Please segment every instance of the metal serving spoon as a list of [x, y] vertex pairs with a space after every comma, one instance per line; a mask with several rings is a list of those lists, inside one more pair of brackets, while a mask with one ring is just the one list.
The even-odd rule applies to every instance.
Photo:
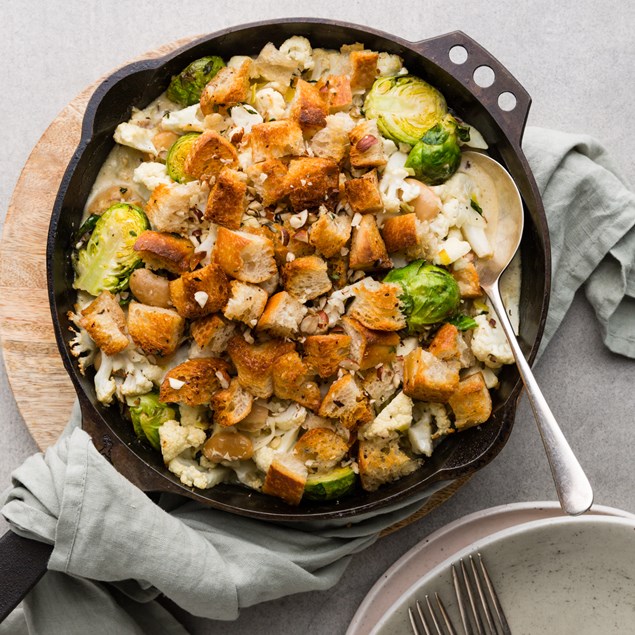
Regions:
[[505, 168], [487, 155], [470, 151], [464, 153], [464, 158], [486, 173], [492, 179], [498, 197], [499, 214], [492, 238], [495, 248], [493, 257], [489, 259], [479, 259], [476, 264], [481, 286], [491, 302], [509, 342], [537, 423], [551, 469], [561, 507], [568, 515], [579, 515], [588, 510], [593, 502], [593, 493], [590, 483], [555, 419], [540, 389], [519, 345], [501, 298], [499, 287], [499, 279], [517, 252], [522, 237], [524, 221], [522, 200], [516, 185]]

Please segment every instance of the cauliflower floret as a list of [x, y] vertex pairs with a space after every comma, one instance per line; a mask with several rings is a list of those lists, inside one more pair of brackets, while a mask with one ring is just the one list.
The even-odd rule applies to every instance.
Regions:
[[157, 162], [143, 162], [133, 171], [133, 181], [144, 186], [151, 193], [158, 185], [163, 184], [169, 185], [172, 181], [168, 175], [165, 164]]
[[329, 297], [323, 309], [329, 319], [329, 327], [335, 326], [346, 310], [346, 301], [354, 297], [358, 288], [375, 282], [371, 277], [365, 277], [354, 283], [332, 293]]
[[189, 406], [185, 404], [179, 404], [180, 420], [182, 425], [188, 427], [196, 427], [202, 429], [207, 429], [209, 425], [210, 412], [208, 408], [204, 406]]
[[412, 424], [413, 400], [406, 395], [402, 391], [382, 410], [374, 420], [360, 431], [360, 437], [365, 439], [378, 438], [388, 438], [397, 432], [403, 432]]
[[194, 426], [182, 426], [178, 421], [172, 420], [167, 420], [159, 429], [160, 444], [164, 461], [167, 465], [175, 458], [190, 448], [197, 448], [203, 444], [206, 439], [206, 432]]
[[79, 325], [80, 316], [70, 311], [67, 316], [74, 326], [69, 328], [74, 334], [69, 344], [71, 354], [76, 358], [81, 374], [84, 375], [87, 368], [93, 365], [98, 348], [86, 330]]
[[402, 203], [410, 202], [419, 196], [420, 190], [418, 184], [408, 183], [404, 180], [412, 176], [404, 166], [408, 156], [402, 152], [394, 152], [389, 158], [379, 184], [382, 201], [387, 212], [399, 212]]
[[476, 358], [490, 368], [499, 368], [504, 364], [510, 364], [514, 363], [514, 358], [509, 343], [503, 330], [495, 318], [490, 318], [489, 315], [479, 315], [474, 318], [477, 323], [477, 327], [475, 327], [471, 341], [471, 348]]
[[312, 48], [308, 39], [301, 36], [293, 36], [283, 42], [279, 48], [280, 52], [286, 55], [297, 63], [300, 71], [311, 70], [314, 66], [314, 62], [312, 56]]
[[264, 446], [254, 451], [253, 459], [258, 469], [266, 474], [269, 468], [275, 457], [275, 450], [268, 446]]
[[307, 416], [307, 409], [297, 403], [292, 402], [285, 410], [279, 414], [268, 416], [267, 421], [268, 425], [274, 425], [278, 430], [285, 431], [297, 428], [303, 424]]
[[201, 489], [208, 489], [226, 480], [229, 474], [229, 470], [221, 467], [205, 468], [200, 465], [194, 460], [185, 455], [173, 458], [168, 464], [168, 469], [178, 477], [184, 485]]
[[233, 107], [230, 111], [231, 117], [236, 127], [242, 128], [245, 134], [249, 133], [254, 125], [263, 123], [263, 117], [252, 107], [248, 105], [240, 105]]
[[413, 418], [414, 422], [408, 430], [408, 437], [412, 448], [414, 452], [428, 456], [432, 454], [435, 439], [448, 434], [452, 431], [451, 423], [444, 405], [435, 403], [427, 403], [417, 402], [413, 410]]
[[290, 452], [296, 441], [301, 428], [300, 425], [285, 431], [277, 430], [272, 424], [271, 432], [264, 441], [254, 442], [254, 448], [253, 459], [258, 469], [265, 473], [267, 472], [272, 462], [278, 455], [282, 455]]
[[403, 60], [397, 55], [391, 54], [384, 52], [380, 52], [377, 62], [377, 67], [379, 72], [379, 76], [395, 76], [401, 74], [403, 68]]
[[266, 121], [277, 120], [284, 118], [286, 109], [286, 103], [282, 94], [273, 88], [269, 87], [265, 87], [255, 93], [254, 104], [255, 108]]
[[198, 132], [203, 132], [204, 128], [204, 117], [200, 109], [200, 104], [195, 104], [182, 109], [169, 112], [164, 115], [161, 121], [161, 126], [163, 130], [179, 133]]
[[429, 457], [432, 453], [434, 448], [433, 444], [432, 433], [431, 417], [427, 416], [419, 420], [408, 429], [408, 436], [411, 447], [414, 452], [419, 454], [423, 454]]
[[153, 142], [155, 131], [149, 128], [145, 128], [126, 122], [117, 125], [114, 135], [114, 141], [122, 145], [127, 146], [145, 153], [149, 153], [153, 155], [158, 155], [157, 150]]
[[259, 472], [259, 468], [255, 462], [250, 460], [240, 460], [242, 461], [224, 462], [221, 464], [232, 470], [235, 474], [239, 482], [255, 490], [261, 490], [264, 482], [260, 473]]

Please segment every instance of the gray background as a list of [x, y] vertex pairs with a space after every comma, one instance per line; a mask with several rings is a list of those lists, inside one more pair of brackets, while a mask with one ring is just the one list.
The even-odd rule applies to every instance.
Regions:
[[[328, 17], [366, 24], [414, 41], [459, 28], [470, 34], [507, 66], [534, 98], [528, 124], [588, 133], [599, 138], [612, 152], [617, 163], [633, 184], [635, 180], [635, 161], [632, 150], [633, 94], [635, 5], [629, 2], [599, 3], [593, 0], [523, 2], [507, 1], [379, 2], [374, 0], [269, 2], [142, 0], [130, 2], [72, 0], [64, 2], [0, 2], [0, 122], [3, 142], [0, 154], [0, 208], [3, 219], [12, 190], [31, 149], [56, 114], [87, 85], [111, 69], [155, 47], [175, 39], [259, 19], [298, 16]], [[182, 617], [194, 633], [342, 633], [369, 588], [391, 563], [432, 531], [461, 516], [496, 504], [555, 498], [549, 470], [527, 402], [523, 398], [512, 437], [497, 459], [474, 477], [453, 499], [424, 519], [384, 539], [353, 559], [341, 582], [331, 591], [294, 596], [244, 611], [236, 623], [207, 622], [186, 616]], [[603, 347], [592, 310], [580, 292], [562, 325], [535, 371], [547, 398], [595, 487], [596, 502], [635, 511], [635, 493], [632, 477], [633, 386], [635, 362], [612, 354]], [[0, 371], [0, 490], [9, 484], [9, 473], [36, 449], [19, 415], [2, 367]]]

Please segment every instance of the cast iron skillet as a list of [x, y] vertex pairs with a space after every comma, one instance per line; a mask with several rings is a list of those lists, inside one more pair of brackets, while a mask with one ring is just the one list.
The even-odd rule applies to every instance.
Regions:
[[[484, 134], [493, 157], [505, 164], [518, 185], [526, 206], [527, 220], [522, 244], [523, 280], [520, 313], [520, 342], [530, 360], [535, 356], [545, 321], [550, 287], [550, 257], [547, 227], [541, 199], [520, 145], [530, 102], [528, 94], [502, 65], [465, 34], [456, 32], [413, 44], [382, 32], [338, 22], [290, 19], [259, 23], [232, 28], [204, 37], [160, 59], [136, 62], [114, 73], [99, 86], [87, 106], [80, 144], [63, 178], [52, 215], [47, 248], [48, 289], [57, 342], [67, 370], [78, 392], [83, 414], [83, 427], [90, 433], [97, 448], [127, 477], [143, 490], [178, 493], [226, 511], [273, 521], [299, 521], [357, 516], [397, 502], [440, 481], [448, 481], [472, 473], [490, 461], [500, 450], [510, 434], [521, 384], [515, 367], [507, 367], [502, 374], [500, 389], [495, 393], [493, 415], [487, 424], [448, 438], [437, 448], [431, 460], [413, 474], [370, 494], [361, 490], [335, 503], [304, 503], [294, 508], [279, 500], [236, 485], [220, 485], [206, 491], [187, 488], [163, 466], [161, 456], [137, 440], [130, 424], [122, 418], [116, 406], [106, 409], [96, 400], [92, 376], [81, 376], [69, 351], [69, 322], [66, 314], [74, 305], [71, 235], [77, 230], [87, 197], [98, 171], [114, 144], [112, 137], [116, 125], [130, 117], [132, 106], [143, 108], [167, 88], [170, 78], [195, 58], [214, 53], [226, 59], [235, 54], [256, 55], [269, 40], [278, 45], [292, 34], [306, 36], [315, 47], [337, 48], [344, 43], [362, 42], [367, 48], [400, 54], [410, 72], [422, 76], [443, 92], [450, 107]], [[496, 74], [493, 85], [483, 90], [473, 82], [473, 70], [487, 64]], [[507, 113], [498, 107], [498, 95], [510, 91], [517, 99], [516, 107]], [[459, 66], [449, 59], [449, 50], [458, 45], [465, 47], [469, 59]]]

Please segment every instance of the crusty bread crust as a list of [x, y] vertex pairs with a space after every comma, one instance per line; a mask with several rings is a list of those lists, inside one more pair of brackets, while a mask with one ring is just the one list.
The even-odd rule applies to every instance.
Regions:
[[339, 191], [339, 168], [337, 163], [334, 159], [326, 157], [304, 157], [291, 160], [286, 178], [286, 186], [291, 205], [296, 212], [300, 212], [306, 209], [315, 209], [323, 205], [331, 208], [336, 201]]
[[216, 75], [205, 87], [202, 92], [200, 102], [201, 110], [205, 116], [212, 113], [217, 105], [222, 105], [227, 106], [246, 102], [249, 96], [249, 79], [252, 60], [247, 59], [238, 67], [225, 67], [220, 69]]
[[368, 328], [373, 330], [396, 331], [406, 328], [406, 320], [400, 309], [401, 304], [399, 298], [402, 291], [400, 285], [393, 283], [377, 283], [373, 286], [368, 283], [360, 287], [357, 291], [356, 296], [348, 311], [349, 316], [356, 319]]
[[318, 414], [323, 417], [339, 419], [342, 425], [346, 428], [353, 431], [362, 425], [372, 420], [374, 415], [367, 398], [358, 385], [353, 375], [346, 373], [339, 379], [332, 383], [322, 402]]
[[300, 78], [297, 82], [295, 93], [290, 105], [290, 119], [296, 121], [302, 129], [305, 134], [313, 134], [326, 125], [326, 117], [328, 113], [328, 104], [316, 86], [307, 82]]
[[480, 285], [480, 281], [478, 273], [473, 263], [467, 263], [464, 267], [459, 270], [454, 270], [451, 272], [458, 284], [461, 297], [464, 298], [477, 298], [482, 296], [483, 292]]
[[297, 122], [290, 120], [278, 120], [254, 125], [249, 136], [249, 142], [254, 162], [258, 162], [288, 156], [299, 156], [305, 153], [304, 141], [302, 131]]
[[[178, 313], [184, 318], [195, 319], [219, 311], [226, 303], [229, 296], [229, 282], [223, 270], [214, 262], [204, 267], [191, 272], [185, 273], [180, 277], [170, 282], [170, 294], [172, 302]], [[206, 302], [202, 307], [194, 295], [198, 292], [205, 292], [208, 297]]]
[[[160, 388], [160, 401], [164, 403], [182, 403], [189, 406], [195, 406], [209, 403], [213, 395], [221, 386], [217, 372], [221, 375], [224, 381], [229, 385], [230, 378], [228, 372], [230, 367], [228, 363], [220, 358], [209, 358], [191, 359], [173, 368], [167, 372]], [[179, 388], [173, 388], [170, 383], [170, 379], [186, 382]]]
[[261, 197], [263, 206], [268, 206], [276, 203], [287, 194], [287, 183], [286, 178], [288, 167], [278, 159], [273, 158], [251, 165], [246, 171], [254, 186]]
[[365, 50], [359, 51], [351, 51], [350, 58], [352, 68], [351, 79], [351, 86], [353, 90], [360, 89], [367, 89], [371, 87], [375, 80], [378, 71], [377, 67], [377, 63], [379, 55], [377, 52]]
[[131, 302], [128, 311], [128, 331], [135, 344], [147, 354], [166, 356], [175, 352], [180, 342], [185, 326], [185, 320], [175, 311], [168, 309], [141, 304], [137, 302]]
[[272, 296], [269, 299], [256, 327], [256, 331], [265, 331], [277, 337], [291, 337], [295, 335], [299, 332], [300, 323], [307, 313], [307, 309], [295, 298], [285, 291], [281, 291]]
[[114, 295], [108, 291], [104, 291], [86, 307], [82, 310], [79, 325], [86, 330], [97, 345], [106, 355], [113, 355], [122, 351], [131, 343], [125, 333], [126, 318]]
[[326, 262], [317, 256], [307, 256], [305, 257], [297, 258], [284, 266], [282, 272], [283, 285], [287, 291], [301, 302], [316, 298], [321, 295], [329, 291], [332, 287], [332, 283], [328, 275]]
[[392, 262], [388, 255], [384, 242], [379, 232], [374, 215], [370, 214], [362, 217], [358, 226], [353, 229], [353, 232], [349, 257], [349, 265], [350, 269], [367, 271], [392, 268]]
[[226, 350], [229, 340], [233, 334], [236, 327], [235, 323], [226, 321], [220, 314], [216, 313], [198, 319], [191, 322], [190, 327], [190, 332], [198, 347], [209, 349], [211, 354], [216, 355], [220, 355]]
[[338, 371], [340, 363], [349, 358], [351, 339], [349, 335], [338, 333], [329, 333], [331, 334], [307, 336], [304, 342], [305, 361], [320, 377], [325, 378], [332, 376]]
[[388, 253], [392, 253], [418, 246], [417, 223], [417, 218], [415, 213], [409, 213], [393, 217], [387, 218], [384, 222], [381, 232]]
[[278, 357], [274, 363], [272, 373], [274, 395], [280, 399], [290, 399], [311, 410], [317, 411], [321, 403], [321, 393], [318, 385], [310, 379], [314, 374], [307, 364], [303, 362], [297, 352], [292, 351]]
[[267, 303], [268, 295], [266, 291], [255, 285], [235, 280], [230, 281], [230, 296], [223, 312], [227, 319], [240, 321], [252, 328], [256, 326], [258, 319], [264, 310]]
[[138, 252], [147, 267], [154, 270], [165, 269], [173, 273], [179, 274], [189, 271], [196, 263], [194, 256], [194, 247], [190, 240], [168, 233], [147, 230], [141, 233], [134, 245], [133, 249]]
[[380, 167], [386, 164], [387, 160], [384, 152], [380, 134], [378, 130], [376, 120], [369, 120], [359, 124], [349, 133], [350, 145], [350, 157], [351, 165], [356, 168], [371, 168]]
[[345, 75], [330, 75], [325, 78], [322, 78], [317, 82], [316, 87], [322, 97], [328, 105], [329, 112], [333, 113], [348, 109], [352, 104], [352, 95], [350, 79]]
[[304, 462], [311, 471], [316, 472], [326, 472], [334, 468], [346, 455], [348, 451], [348, 443], [338, 434], [333, 429], [317, 427], [306, 431], [296, 443], [293, 450], [297, 457]]
[[351, 218], [347, 215], [336, 215], [330, 211], [321, 215], [311, 226], [309, 230], [309, 243], [314, 246], [324, 257], [329, 258], [340, 255], [342, 250], [347, 244], [351, 234]]
[[255, 233], [249, 233], [242, 231], [233, 231], [223, 227], [219, 227], [213, 257], [226, 274], [244, 282], [257, 283], [264, 282], [276, 273], [277, 269], [274, 257], [273, 244], [271, 240]]
[[230, 168], [223, 168], [220, 172], [209, 195], [204, 216], [207, 220], [230, 229], [239, 229], [244, 211], [244, 204], [247, 185], [240, 177], [238, 172]]
[[303, 466], [299, 459], [297, 461], [297, 467], [289, 461], [283, 461], [279, 459], [274, 459], [270, 466], [265, 478], [265, 482], [262, 489], [263, 493], [278, 497], [284, 500], [291, 505], [298, 505], [302, 498], [306, 481], [307, 474], [306, 467]]
[[238, 158], [236, 148], [227, 140], [215, 131], [209, 130], [200, 135], [193, 145], [184, 163], [184, 172], [192, 178], [208, 182], [212, 177], [216, 177], [224, 167], [235, 168], [238, 164]]
[[421, 460], [410, 458], [399, 446], [398, 439], [391, 439], [387, 441], [383, 440], [361, 440], [359, 444], [358, 457], [359, 474], [362, 486], [366, 491], [376, 491], [382, 484], [396, 480], [413, 472], [421, 465]]
[[458, 430], [462, 430], [486, 422], [491, 415], [492, 409], [492, 404], [491, 397], [484, 380], [482, 373], [480, 372], [471, 375], [459, 383], [457, 390], [449, 398], [448, 402], [455, 416], [455, 425]]
[[455, 362], [446, 362], [439, 359], [431, 353], [418, 348], [405, 356], [404, 367], [403, 392], [414, 399], [437, 403], [446, 403], [459, 386], [459, 364]]
[[383, 205], [379, 188], [379, 183], [376, 170], [372, 170], [361, 177], [347, 180], [345, 184], [345, 189], [349, 205], [353, 212], [363, 214], [377, 213], [383, 211]]
[[242, 387], [237, 379], [233, 378], [228, 388], [219, 391], [214, 394], [210, 401], [210, 406], [214, 413], [214, 422], [224, 427], [234, 426], [248, 416], [251, 411], [253, 403], [253, 396]]

